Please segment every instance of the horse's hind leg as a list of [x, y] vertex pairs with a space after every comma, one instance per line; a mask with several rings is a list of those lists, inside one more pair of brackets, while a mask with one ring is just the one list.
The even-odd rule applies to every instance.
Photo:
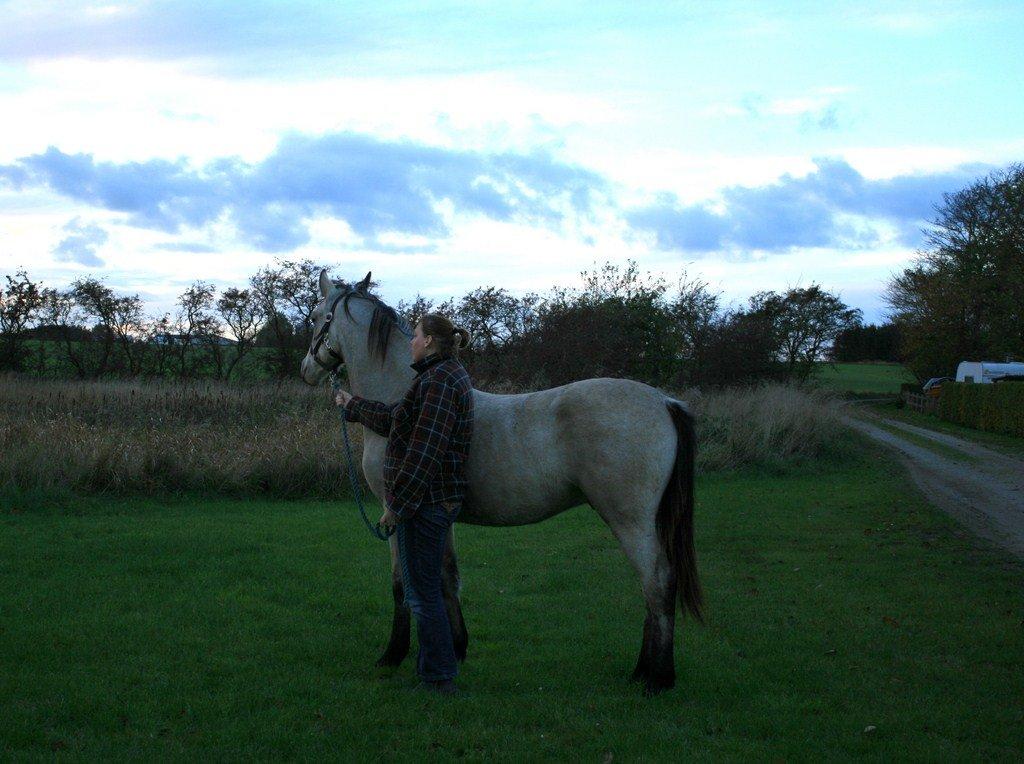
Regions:
[[674, 570], [658, 537], [654, 522], [654, 511], [650, 512], [651, 523], [638, 523], [635, 516], [626, 521], [614, 522], [624, 516], [595, 507], [611, 528], [622, 548], [639, 575], [646, 608], [642, 646], [631, 678], [636, 681], [644, 681], [646, 694], [653, 694], [673, 687], [675, 683], [674, 642], [677, 584]]
[[656, 531], [652, 527], [648, 534], [635, 534], [632, 542], [623, 544], [627, 554], [639, 573], [646, 607], [642, 646], [632, 678], [644, 682], [646, 694], [653, 694], [673, 687], [675, 683], [674, 641], [677, 588], [674, 571], [657, 537]]
[[468, 646], [468, 633], [462, 612], [459, 596], [461, 584], [454, 544], [454, 525], [449, 530], [446, 542], [442, 566], [442, 584], [444, 600], [452, 634], [454, 649], [456, 657], [460, 662], [465, 660]]
[[389, 542], [392, 567], [392, 588], [394, 604], [394, 612], [391, 632], [389, 640], [384, 652], [376, 662], [376, 666], [399, 666], [408, 654], [410, 643], [411, 617], [410, 608], [405, 604], [404, 587], [398, 554], [397, 538], [393, 535]]

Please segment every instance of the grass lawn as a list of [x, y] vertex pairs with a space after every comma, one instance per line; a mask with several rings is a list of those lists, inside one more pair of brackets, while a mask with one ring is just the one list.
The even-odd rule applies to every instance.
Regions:
[[815, 378], [823, 388], [840, 392], [846, 392], [858, 394], [874, 393], [885, 394], [898, 394], [901, 383], [914, 381], [913, 376], [901, 364], [883, 363], [841, 363], [833, 365], [823, 364], [818, 367]]
[[1024, 745], [1024, 569], [1008, 557], [966, 536], [907, 487], [906, 477], [879, 452], [867, 451], [861, 459], [776, 474], [712, 475], [699, 482], [697, 535], [709, 615], [706, 627], [685, 624], [677, 649], [677, 689], [648, 700], [626, 679], [639, 649], [643, 611], [636, 579], [609, 532], [590, 510], [583, 507], [536, 526], [512, 529], [459, 527], [465, 613], [470, 631], [470, 658], [461, 670], [462, 698], [416, 696], [412, 660], [395, 671], [373, 668], [390, 624], [390, 591], [385, 549], [365, 532], [352, 505], [328, 503], [190, 500], [87, 502], [49, 511], [6, 505], [0, 520], [0, 755], [45, 757], [58, 750], [83, 759], [130, 758], [218, 759], [352, 757], [620, 760], [702, 758], [1020, 759]]

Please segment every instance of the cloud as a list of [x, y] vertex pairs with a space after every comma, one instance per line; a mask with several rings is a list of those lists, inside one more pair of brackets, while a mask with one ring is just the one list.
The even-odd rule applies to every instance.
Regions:
[[83, 223], [79, 217], [75, 217], [63, 226], [63, 231], [68, 234], [52, 250], [56, 260], [63, 262], [72, 262], [88, 266], [102, 266], [105, 262], [97, 256], [96, 250], [108, 240], [108, 233], [96, 223]]
[[673, 195], [661, 195], [653, 204], [627, 211], [626, 218], [635, 230], [652, 235], [661, 249], [694, 252], [753, 249], [779, 251], [800, 247], [836, 247], [859, 248], [879, 243], [879, 234], [867, 221], [885, 221], [896, 228], [901, 244], [914, 247], [921, 243], [920, 227], [930, 219], [943, 194], [961, 189], [992, 168], [984, 165], [964, 165], [946, 172], [897, 176], [882, 180], [867, 180], [843, 159], [816, 158], [814, 171], [803, 177], [783, 176], [775, 183], [759, 187], [732, 186], [723, 190], [718, 204], [681, 205]]
[[166, 242], [160, 242], [152, 245], [153, 249], [164, 251], [196, 253], [213, 253], [218, 251], [217, 248], [211, 245], [199, 242], [179, 242], [170, 241]]
[[847, 120], [841, 118], [845, 110], [838, 99], [851, 90], [846, 86], [818, 87], [804, 96], [771, 99], [760, 93], [747, 93], [734, 102], [721, 102], [710, 104], [701, 111], [702, 115], [710, 117], [739, 117], [755, 120], [773, 119], [780, 120], [795, 120], [802, 131], [818, 130], [831, 131], [839, 129]]
[[7, 33], [0, 38], [0, 59], [19, 61], [67, 57], [101, 58], [149, 58], [153, 59], [247, 57], [255, 60], [272, 50], [283, 55], [311, 55], [326, 48], [339, 52], [380, 44], [373, 41], [380, 28], [371, 15], [337, 5], [295, 0], [286, 8], [266, 0], [253, 0], [244, 8], [225, 0], [193, 2], [186, 0], [156, 0], [144, 3], [111, 3], [103, 5], [90, 2], [34, 3], [0, 3]]
[[196, 168], [184, 161], [153, 160], [121, 163], [97, 161], [89, 154], [67, 154], [54, 147], [0, 167], [0, 180], [15, 188], [43, 187], [69, 199], [126, 215], [129, 225], [173, 233], [225, 219], [233, 224], [241, 240], [267, 253], [293, 250], [309, 241], [308, 221], [321, 216], [344, 220], [356, 235], [368, 238], [394, 233], [442, 237], [449, 232], [440, 207], [448, 204], [454, 212], [505, 221], [520, 220], [553, 225], [568, 211], [585, 214], [606, 182], [596, 173], [557, 161], [546, 153], [516, 154], [451, 150], [407, 142], [389, 142], [350, 132], [316, 136], [289, 134], [281, 140], [274, 152], [258, 163], [247, 163], [235, 158], [221, 158]]

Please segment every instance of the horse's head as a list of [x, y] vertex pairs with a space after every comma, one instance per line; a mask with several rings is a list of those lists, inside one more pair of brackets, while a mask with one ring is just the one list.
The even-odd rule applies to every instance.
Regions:
[[[402, 334], [410, 335], [408, 327], [395, 311], [369, 292], [371, 273], [367, 273], [364, 279], [354, 285], [333, 281], [324, 269], [319, 276], [320, 301], [310, 315], [313, 330], [311, 344], [300, 366], [300, 376], [306, 384], [317, 385], [329, 374], [347, 365], [350, 377], [354, 366], [363, 367], [375, 355], [382, 364], [386, 357], [392, 328], [397, 327]], [[359, 340], [365, 337], [365, 346]]]

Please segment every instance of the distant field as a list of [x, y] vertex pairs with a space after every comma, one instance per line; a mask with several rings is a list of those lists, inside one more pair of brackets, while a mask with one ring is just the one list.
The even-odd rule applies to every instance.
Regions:
[[584, 760], [794, 760], [868, 758], [874, 760], [1020, 760], [1024, 695], [1021, 564], [969, 538], [910, 489], [904, 473], [874, 451], [842, 463], [824, 462], [782, 473], [736, 473], [705, 476], [698, 481], [697, 544], [708, 604], [708, 625], [684, 624], [677, 651], [679, 683], [675, 690], [647, 700], [626, 679], [640, 646], [643, 611], [636, 577], [605, 526], [585, 507], [537, 525], [510, 529], [458, 527], [465, 611], [470, 633], [469, 658], [460, 671], [464, 697], [450, 699], [415, 696], [412, 659], [395, 671], [374, 668], [392, 617], [387, 552], [364, 529], [350, 503], [332, 502], [88, 499], [57, 512], [7, 504], [0, 516], [0, 758], [47, 758], [59, 753], [81, 760], [365, 759]]
[[906, 382], [915, 382], [914, 377], [900, 364], [876, 363], [841, 363], [834, 366], [822, 364], [816, 373], [815, 378], [824, 388], [842, 392], [847, 392], [860, 394], [867, 393], [894, 394], [899, 392], [900, 384]]

